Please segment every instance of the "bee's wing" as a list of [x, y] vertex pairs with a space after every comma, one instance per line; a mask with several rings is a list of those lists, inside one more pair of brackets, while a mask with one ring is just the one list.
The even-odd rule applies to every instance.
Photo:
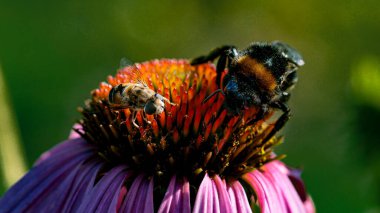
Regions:
[[146, 82], [146, 81], [143, 80], [142, 77], [143, 76], [140, 70], [136, 68], [132, 70], [133, 74], [133, 78], [136, 82], [141, 84], [145, 87], [149, 87], [148, 86]]
[[293, 63], [298, 66], [303, 66], [305, 63], [300, 53], [295, 49], [289, 45], [285, 43], [278, 41], [274, 41], [273, 40], [272, 45], [278, 48], [285, 57]]
[[[146, 82], [141, 78], [142, 74], [140, 70], [138, 68], [134, 67], [130, 70], [132, 75], [132, 80], [136, 82], [137, 83], [141, 84], [146, 87], [148, 87]], [[121, 69], [128, 66], [133, 66], [133, 62], [130, 60], [124, 57], [120, 59], [120, 69]]]
[[147, 83], [143, 80], [142, 79], [138, 79], [137, 82], [141, 84], [145, 87], [148, 87]]
[[125, 67], [133, 65], [133, 62], [125, 57], [124, 57], [122, 58], [121, 58], [119, 66], [120, 70], [121, 69]]

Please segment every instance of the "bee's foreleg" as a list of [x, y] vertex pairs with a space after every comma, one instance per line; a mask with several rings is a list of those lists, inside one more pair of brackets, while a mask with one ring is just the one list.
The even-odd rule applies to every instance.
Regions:
[[136, 122], [137, 115], [137, 111], [133, 111], [132, 116], [132, 122], [135, 127], [139, 128], [140, 127], [136, 124], [135, 120]]
[[280, 109], [284, 112], [278, 119], [274, 124], [274, 126], [272, 130], [271, 130], [263, 141], [267, 141], [268, 140], [272, 137], [279, 131], [280, 131], [291, 116], [290, 110], [288, 106], [285, 103], [281, 102], [274, 102], [272, 107]]
[[217, 90], [212, 93], [202, 101], [202, 105], [203, 104], [205, 103], [215, 95], [219, 93], [222, 93], [222, 95], [225, 95], [222, 89], [219, 89]]
[[290, 116], [290, 111], [288, 111], [281, 115], [279, 119], [274, 123], [274, 126], [272, 130], [271, 130], [263, 141], [266, 141], [273, 137], [277, 132], [281, 130], [287, 121], [289, 120]]
[[171, 105], [176, 106], [174, 105], [178, 105], [169, 101], [171, 100], [166, 99], [168, 98], [162, 97], [163, 100]]
[[191, 65], [195, 65], [200, 64], [207, 63], [207, 62], [215, 60], [216, 58], [222, 55], [227, 51], [225, 50], [234, 49], [235, 49], [235, 47], [231, 45], [225, 45], [220, 47], [219, 47], [212, 50], [208, 55], [200, 56], [196, 58], [194, 58], [191, 62], [190, 61]]
[[146, 116], [146, 114], [143, 110], [142, 115], [143, 119], [149, 124], [151, 124], [151, 121], [148, 120]]
[[224, 50], [224, 53], [220, 55], [220, 57], [217, 63], [216, 70], [217, 73], [216, 80], [217, 85], [220, 87], [221, 83], [221, 78], [222, 74], [226, 67], [228, 68], [230, 65], [233, 59], [234, 58], [238, 56], [238, 53], [235, 47], [231, 46], [229, 47], [231, 48]]
[[228, 64], [228, 58], [226, 54], [222, 54], [224, 55], [221, 55], [217, 63], [216, 70], [217, 74], [216, 79], [216, 83], [219, 88], [220, 88], [221, 82], [221, 78], [222, 74], [225, 69], [227, 64]]

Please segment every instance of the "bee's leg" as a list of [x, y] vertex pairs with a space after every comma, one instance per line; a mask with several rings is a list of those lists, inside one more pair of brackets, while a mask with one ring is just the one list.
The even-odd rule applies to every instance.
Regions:
[[231, 59], [232, 58], [238, 55], [237, 49], [233, 46], [229, 45], [225, 45], [220, 47], [213, 50], [207, 55], [205, 56], [201, 56], [196, 58], [191, 61], [191, 65], [194, 65], [206, 63], [210, 61], [214, 61], [217, 57], [220, 57], [217, 63], [216, 71], [217, 71], [216, 83], [220, 88], [220, 82], [222, 73], [226, 67], [226, 65], [229, 66]]
[[137, 112], [138, 111], [133, 111], [132, 116], [132, 122], [135, 127], [139, 128], [140, 127], [136, 124], [135, 120], [136, 122]]
[[120, 104], [111, 104], [109, 105], [112, 110], [116, 111], [121, 110], [127, 108], [125, 107]]
[[178, 105], [169, 101], [171, 100], [166, 99], [168, 98], [162, 97], [163, 100], [171, 105], [176, 106], [174, 105]]
[[218, 57], [224, 54], [228, 50], [233, 49], [237, 50], [236, 49], [234, 46], [230, 45], [226, 45], [216, 48], [209, 53], [209, 54], [204, 56], [200, 56], [191, 60], [191, 65], [196, 65], [206, 63], [210, 61], [213, 61]]
[[274, 104], [273, 102], [273, 107], [281, 109], [284, 112], [274, 124], [274, 128], [270, 131], [264, 140], [264, 141], [268, 140], [275, 135], [278, 131], [282, 129], [285, 124], [289, 119], [291, 116], [290, 110], [288, 106], [285, 103], [281, 102], [275, 102]]
[[216, 73], [217, 71], [216, 81], [217, 85], [220, 89], [221, 82], [221, 78], [222, 74], [226, 67], [227, 64], [227, 68], [229, 65], [231, 60], [229, 60], [227, 55], [226, 54], [222, 54], [224, 55], [221, 55], [218, 61], [216, 67]]
[[222, 89], [219, 89], [213, 92], [207, 97], [202, 101], [202, 105], [203, 104], [205, 103], [215, 95], [219, 93], [220, 93], [224, 96], [225, 95]]
[[216, 70], [217, 74], [216, 78], [216, 82], [218, 86], [219, 88], [221, 84], [221, 78], [222, 74], [226, 67], [230, 67], [230, 65], [233, 59], [238, 56], [238, 53], [236, 48], [234, 47], [228, 48], [230, 49], [225, 50], [224, 54], [221, 54], [219, 59], [217, 63]]
[[142, 115], [143, 119], [149, 124], [151, 124], [151, 121], [148, 120], [146, 116], [146, 114], [143, 110]]

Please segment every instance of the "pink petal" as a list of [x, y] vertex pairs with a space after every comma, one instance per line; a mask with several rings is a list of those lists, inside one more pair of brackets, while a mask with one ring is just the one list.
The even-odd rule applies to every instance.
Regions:
[[315, 212], [315, 208], [312, 199], [307, 195], [306, 190], [304, 184], [301, 179], [300, 175], [301, 175], [299, 170], [289, 170], [282, 162], [278, 161], [274, 161], [264, 166], [268, 169], [268, 174], [272, 174], [273, 177], [276, 178], [276, 183], [281, 187], [286, 202], [290, 209], [294, 210], [298, 208], [303, 210], [300, 212], [306, 212], [311, 213]]
[[[92, 157], [93, 153], [92, 147], [87, 145], [87, 143], [81, 139], [75, 139], [64, 142], [58, 145], [51, 150], [54, 155], [46, 160], [42, 161], [31, 169], [26, 175], [6, 192], [0, 201], [0, 212], [7, 212], [11, 210], [16, 212], [28, 210], [31, 211], [42, 211], [42, 209], [51, 209], [63, 205], [64, 199], [51, 199], [53, 202], [45, 206], [41, 204], [46, 200], [41, 198], [50, 199], [49, 196], [55, 197], [60, 194], [54, 193], [63, 184], [68, 187], [71, 183], [64, 180], [74, 178], [79, 166]], [[62, 193], [67, 193], [66, 187], [64, 190]]]
[[117, 204], [119, 197], [120, 192], [125, 179], [131, 175], [131, 171], [126, 170], [126, 166], [122, 165], [113, 168], [105, 174], [87, 194], [85, 198], [79, 208], [73, 211], [80, 212], [93, 212], [97, 211], [102, 212], [116, 212]]
[[173, 176], [169, 184], [167, 191], [158, 211], [160, 213], [177, 213], [181, 212], [188, 213], [191, 211], [190, 202], [190, 185], [186, 178], [181, 179], [177, 179], [177, 177]]
[[272, 180], [272, 184], [276, 186], [278, 186], [280, 195], [281, 195], [287, 206], [290, 210], [298, 212], [306, 212], [303, 203], [301, 199], [290, 180], [285, 172], [286, 167], [284, 167], [276, 161], [266, 164], [265, 166], [265, 170], [264, 174]]
[[63, 142], [55, 146], [49, 150], [43, 153], [37, 160], [34, 164], [34, 166], [38, 165], [39, 164], [43, 161], [50, 158], [52, 156], [54, 156], [54, 159], [56, 154], [67, 149], [75, 149], [75, 147], [87, 149], [93, 149], [93, 146], [88, 143], [83, 139], [79, 138], [74, 138], [76, 139], [70, 139]]
[[243, 176], [243, 180], [247, 182], [255, 190], [258, 200], [259, 206], [262, 212], [290, 212], [311, 213], [315, 212], [314, 204], [312, 202], [311, 198], [307, 196], [307, 195], [302, 182], [300, 178], [294, 180], [299, 188], [298, 192], [290, 178], [293, 174], [281, 161], [274, 161], [261, 167], [262, 171], [256, 170], [252, 172], [248, 173]]
[[274, 212], [286, 212], [286, 209], [283, 209], [283, 205], [281, 205], [281, 202], [283, 202], [278, 195], [276, 190], [272, 184], [262, 173], [257, 170], [253, 170], [255, 171], [248, 173], [243, 176], [243, 178], [255, 191], [257, 195], [260, 208], [261, 208], [261, 212], [267, 213]]
[[135, 213], [141, 212], [145, 212], [149, 213], [154, 211], [153, 198], [153, 184], [154, 186], [153, 178], [149, 179], [145, 177], [146, 176], [142, 174], [135, 178], [129, 191], [128, 192], [122, 205], [121, 204], [120, 212], [132, 212], [130, 213], [137, 212]]
[[305, 208], [307, 213], [315, 213], [315, 211], [316, 213], [315, 206], [312, 199], [310, 198], [312, 197], [308, 197], [304, 203]]
[[240, 183], [239, 181], [231, 181], [227, 186], [227, 188], [231, 202], [231, 207], [232, 205], [233, 212], [242, 213], [248, 213], [252, 212], [250, 205], [248, 201], [247, 196], [243, 187]]
[[38, 199], [34, 201], [32, 205], [27, 210], [35, 211], [54, 212], [62, 209], [66, 204], [71, 202], [73, 199], [77, 199], [82, 200], [79, 196], [75, 197], [69, 195], [78, 190], [77, 179], [83, 178], [82, 173], [88, 173], [92, 172], [89, 177], [96, 177], [98, 171], [103, 164], [95, 161], [91, 161], [83, 164], [79, 164], [73, 169], [70, 172], [67, 176], [63, 176], [61, 180], [57, 180], [56, 184], [55, 186], [51, 186], [51, 190], [46, 190], [45, 193], [40, 195]]
[[207, 174], [206, 172], [206, 174], [199, 188], [198, 187], [198, 192], [196, 196], [195, 204], [194, 205], [193, 212], [213, 212], [213, 203], [212, 188], [212, 184], [211, 180]]
[[95, 184], [95, 180], [101, 167], [103, 166], [103, 164], [96, 161], [92, 162], [91, 161], [83, 165], [81, 165], [80, 171], [75, 179], [72, 184], [70, 192], [67, 196], [68, 200], [64, 205], [62, 208], [62, 212], [72, 212], [73, 210], [78, 208], [87, 194], [88, 194]]
[[214, 194], [215, 197], [219, 197], [219, 205], [217, 208], [223, 211], [220, 212], [233, 212], [232, 206], [226, 186], [223, 181], [222, 181], [218, 175], [215, 175], [213, 182], [216, 188], [216, 194]]
[[215, 175], [212, 180], [206, 172], [206, 174], [198, 190], [194, 206], [193, 212], [233, 212], [233, 208], [227, 189], [224, 182], [222, 181], [218, 175]]

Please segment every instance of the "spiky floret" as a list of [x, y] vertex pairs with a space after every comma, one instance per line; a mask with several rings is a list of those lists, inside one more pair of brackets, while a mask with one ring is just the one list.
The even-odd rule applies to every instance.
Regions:
[[[269, 112], [262, 120], [249, 124], [257, 113], [258, 109], [254, 107], [247, 109], [240, 115], [230, 115], [223, 105], [224, 99], [222, 95], [215, 96], [205, 103], [201, 103], [210, 93], [218, 89], [215, 81], [216, 73], [214, 65], [210, 64], [191, 66], [187, 60], [177, 60], [163, 59], [134, 64], [118, 70], [116, 77], [108, 76], [108, 82], [101, 83], [99, 88], [92, 92], [92, 97], [80, 111], [83, 116], [80, 122], [82, 129], [75, 130], [90, 143], [96, 145], [98, 154], [112, 165], [125, 164], [134, 169], [156, 177], [155, 180], [168, 180], [173, 174], [186, 176], [190, 180], [194, 180], [201, 174], [207, 173], [211, 176], [216, 174], [225, 179], [238, 179], [244, 174], [260, 167], [266, 163], [283, 156], [274, 156], [272, 150], [273, 146], [281, 142], [281, 138], [273, 137], [266, 137], [274, 126], [266, 122], [273, 113]], [[150, 88], [178, 105], [174, 106], [166, 104], [165, 112], [157, 115], [148, 115], [149, 124], [143, 120], [142, 116], [138, 113], [137, 121], [139, 128], [134, 127], [131, 121], [131, 113], [130, 109], [116, 110], [111, 109], [108, 102], [109, 91], [115, 86], [121, 83], [136, 82], [136, 73], [141, 73], [140, 78], [146, 82]]]

